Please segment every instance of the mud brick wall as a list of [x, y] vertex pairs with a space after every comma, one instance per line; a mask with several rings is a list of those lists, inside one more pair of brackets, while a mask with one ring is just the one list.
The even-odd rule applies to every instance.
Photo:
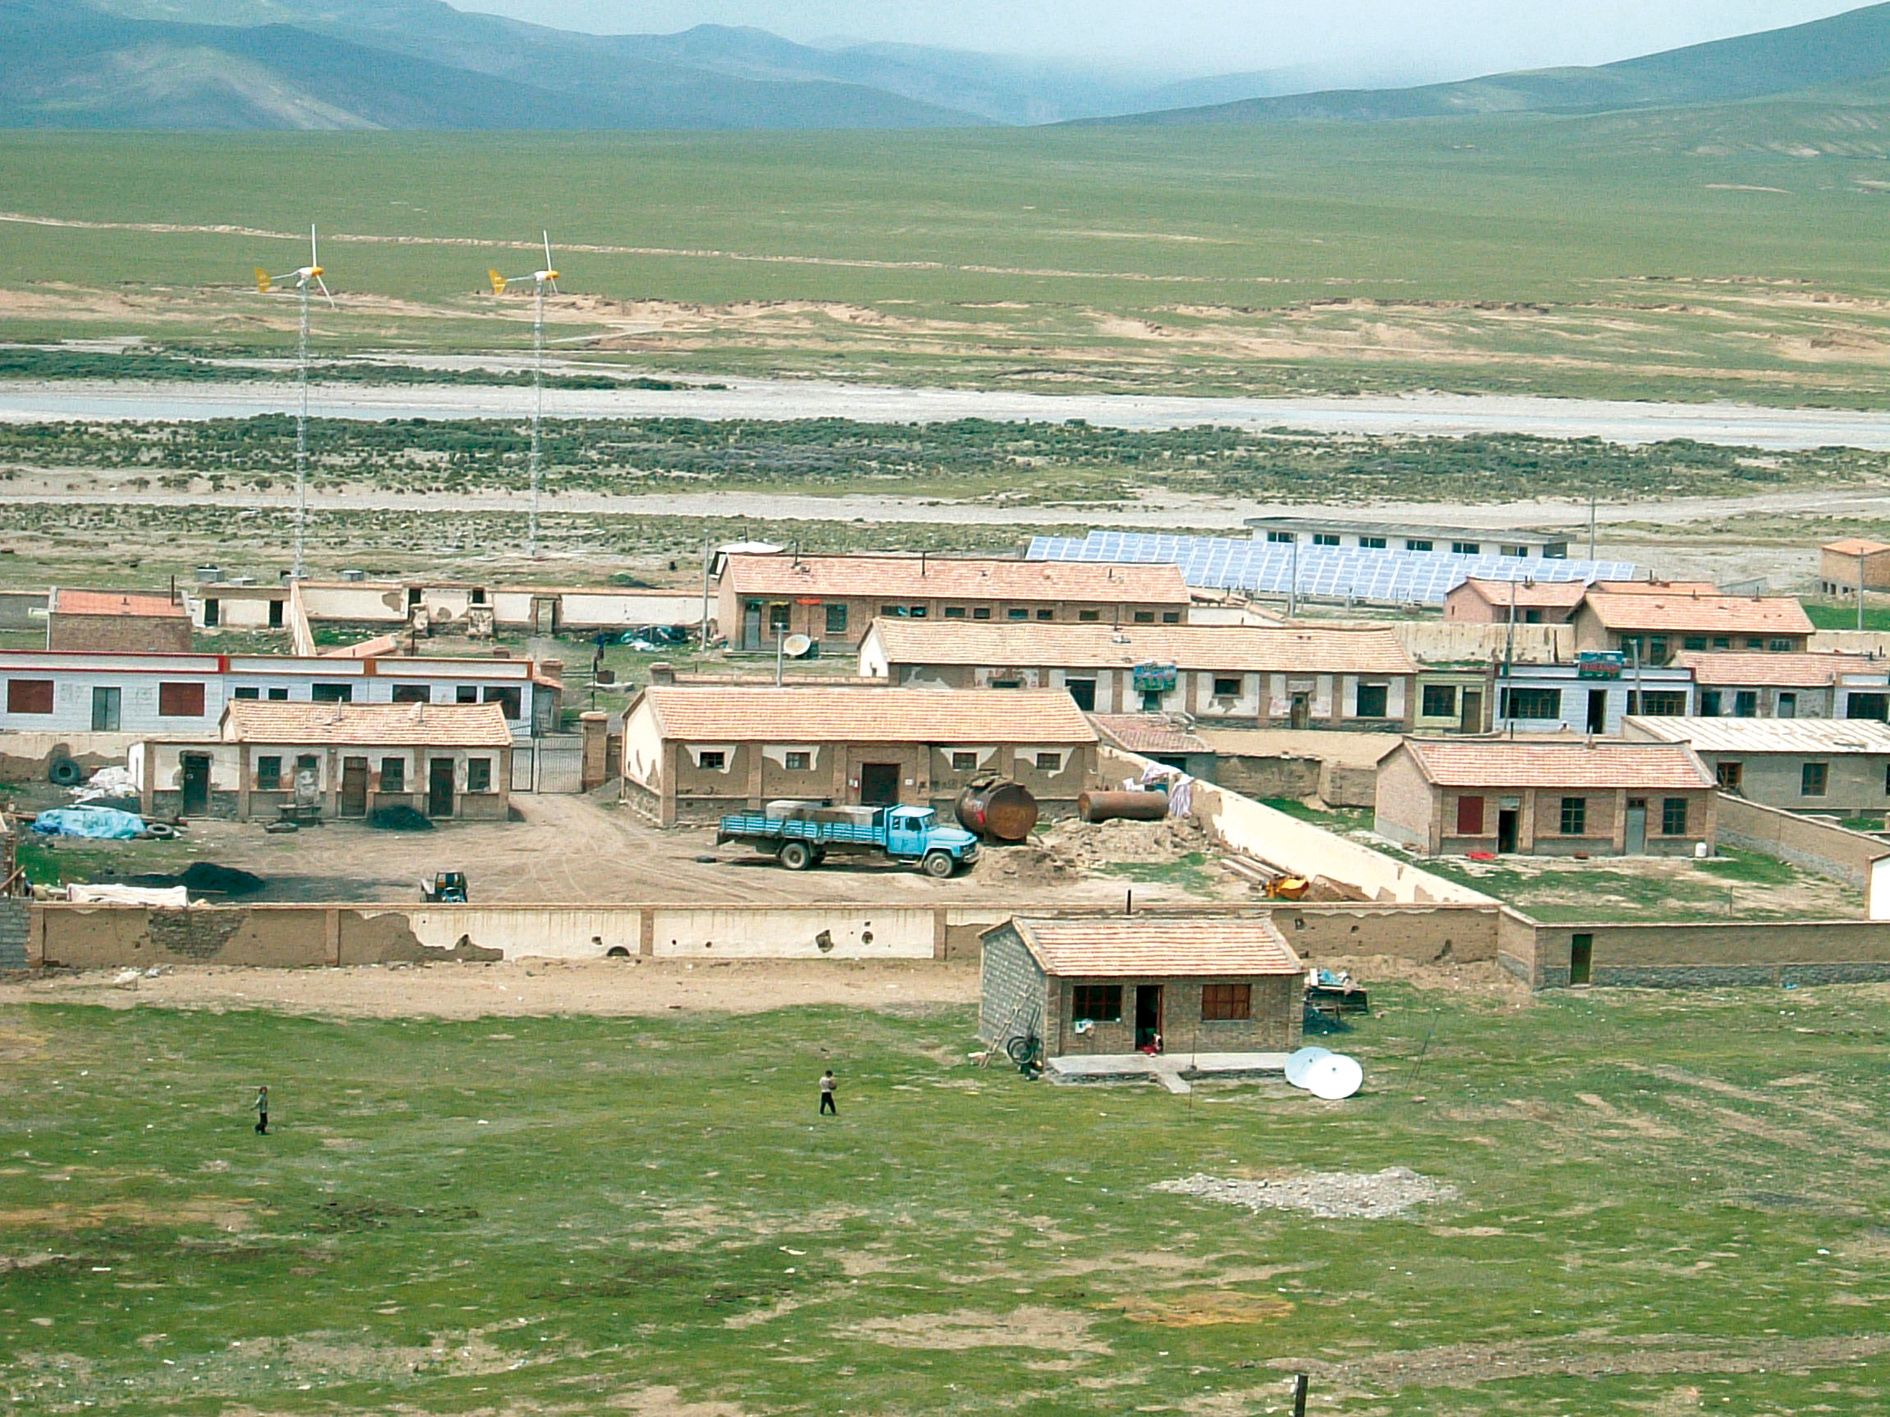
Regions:
[[0, 970], [25, 969], [28, 965], [29, 908], [25, 899], [14, 897], [0, 897]]

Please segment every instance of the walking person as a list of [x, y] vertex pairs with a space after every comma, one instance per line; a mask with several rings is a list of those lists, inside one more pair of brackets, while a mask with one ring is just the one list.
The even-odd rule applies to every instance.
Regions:
[[269, 1095], [267, 1085], [259, 1085], [253, 1105], [257, 1118], [254, 1130], [259, 1134], [268, 1135]]
[[837, 1082], [833, 1070], [827, 1069], [819, 1080], [819, 1114], [837, 1116], [837, 1107], [835, 1101], [835, 1093]]

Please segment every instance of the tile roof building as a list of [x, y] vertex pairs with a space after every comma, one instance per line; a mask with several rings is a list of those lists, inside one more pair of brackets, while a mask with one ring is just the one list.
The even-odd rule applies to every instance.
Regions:
[[1697, 844], [1715, 840], [1714, 776], [1685, 744], [1558, 741], [1439, 741], [1407, 739], [1378, 765], [1375, 831], [1422, 854], [1691, 855]]
[[1620, 651], [1637, 656], [1643, 665], [1665, 665], [1681, 651], [1735, 650], [1777, 653], [1804, 652], [1814, 628], [1799, 602], [1789, 597], [1735, 596], [1674, 588], [1629, 590], [1593, 587], [1572, 616], [1578, 651]]
[[1863, 655], [1823, 653], [1683, 652], [1674, 657], [1674, 666], [1691, 671], [1695, 681], [1697, 709], [1699, 716], [1773, 719], [1822, 718], [1883, 720], [1890, 717], [1890, 660]]
[[112, 651], [188, 653], [191, 648], [192, 625], [187, 607], [168, 594], [55, 587], [48, 597], [46, 648], [50, 651]]
[[856, 647], [875, 616], [946, 621], [1126, 624], [1180, 624], [1186, 620], [1191, 598], [1177, 566], [1090, 564], [929, 556], [782, 555], [731, 554], [723, 558], [718, 588], [718, 623], [732, 648], [747, 651], [772, 649], [783, 635], [803, 634], [825, 648]]
[[1630, 718], [1623, 729], [1627, 737], [1639, 741], [1689, 747], [1702, 760], [1723, 790], [1781, 810], [1852, 816], [1890, 812], [1890, 726], [1878, 721], [1827, 719], [1695, 718]]
[[624, 714], [623, 788], [627, 802], [660, 825], [706, 820], [780, 799], [828, 800], [841, 805], [929, 804], [949, 811], [966, 784], [986, 775], [1006, 777], [1028, 788], [1048, 813], [1071, 811], [1078, 794], [1094, 782], [1098, 733], [1065, 692], [997, 692], [881, 687], [652, 685], [638, 694]]
[[1411, 727], [1419, 668], [1391, 630], [1281, 626], [1198, 625], [964, 624], [879, 618], [860, 647], [860, 674], [907, 686], [1060, 688], [1084, 709], [1112, 715], [1132, 712], [1186, 714], [1206, 723], [1393, 730]]
[[1582, 582], [1533, 582], [1497, 581], [1469, 578], [1450, 591], [1444, 601], [1444, 620], [1461, 623], [1501, 624], [1510, 622], [1512, 615], [1516, 624], [1567, 624], [1588, 590]]
[[1845, 538], [1826, 543], [1820, 549], [1819, 580], [1820, 593], [1829, 596], [1856, 596], [1860, 582], [1865, 592], [1890, 590], [1890, 544], [1861, 538]]
[[1000, 1048], [1021, 1035], [1041, 1038], [1045, 1056], [1130, 1054], [1138, 1051], [1239, 1053], [1289, 1051], [1299, 1044], [1304, 967], [1269, 916], [1186, 918], [1141, 915], [1065, 919], [1015, 918], [983, 935], [980, 1036]]

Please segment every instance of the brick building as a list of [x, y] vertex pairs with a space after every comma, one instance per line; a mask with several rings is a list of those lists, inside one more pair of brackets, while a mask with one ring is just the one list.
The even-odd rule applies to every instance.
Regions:
[[882, 619], [874, 621], [860, 649], [860, 673], [899, 684], [973, 688], [1039, 687], [1065, 690], [1082, 709], [1105, 713], [1185, 713], [1205, 723], [1250, 727], [1339, 728], [1392, 731], [1410, 728], [1416, 707], [1418, 667], [1390, 630], [1291, 627], [1021, 623], [956, 623]]
[[1658, 719], [1631, 718], [1623, 730], [1630, 739], [1691, 747], [1724, 790], [1760, 804], [1785, 810], [1851, 816], [1882, 813], [1890, 808], [1890, 726], [1880, 722], [1824, 719], [1702, 718]]
[[1890, 545], [1869, 539], [1847, 538], [1824, 544], [1820, 549], [1819, 582], [1820, 593], [1827, 596], [1856, 595], [1860, 582], [1866, 592], [1890, 590]]
[[1683, 652], [1675, 657], [1674, 666], [1689, 670], [1694, 677], [1697, 712], [1700, 717], [1866, 719], [1882, 721], [1890, 717], [1890, 661], [1867, 656], [1823, 653]]
[[1270, 917], [1171, 918], [1110, 916], [1084, 919], [1016, 918], [983, 934], [979, 1034], [986, 1042], [1002, 1048], [1015, 1038], [1038, 1037], [1046, 1058], [1073, 1055], [1125, 1055], [1156, 1047], [1167, 1054], [1282, 1052], [1298, 1047], [1301, 1035], [1303, 966]]
[[1571, 618], [1577, 651], [1620, 651], [1648, 666], [1667, 665], [1678, 652], [1736, 651], [1774, 653], [1805, 653], [1814, 628], [1799, 602], [1789, 597], [1735, 596], [1677, 586], [1642, 585], [1629, 589], [1602, 584], [1592, 588]]
[[1422, 854], [1629, 855], [1692, 855], [1697, 845], [1715, 841], [1715, 778], [1684, 743], [1552, 741], [1467, 742], [1408, 739], [1379, 762], [1373, 828], [1388, 839]]
[[1098, 734], [1067, 693], [1025, 690], [1011, 693], [882, 687], [652, 685], [638, 694], [625, 711], [622, 754], [623, 797], [634, 809], [662, 826], [713, 820], [726, 812], [757, 809], [776, 799], [828, 800], [841, 805], [927, 805], [949, 810], [968, 782], [991, 775], [1017, 782], [1032, 791], [1046, 814], [1069, 813], [1080, 793], [1096, 783]]
[[192, 621], [186, 605], [166, 594], [65, 588], [53, 588], [48, 599], [46, 648], [50, 651], [93, 651], [159, 653], [188, 653], [192, 647]]
[[1567, 624], [1588, 591], [1582, 582], [1498, 581], [1468, 578], [1446, 594], [1443, 619], [1456, 623], [1507, 624], [1513, 619], [1516, 624]]
[[144, 811], [191, 817], [274, 818], [283, 804], [311, 803], [323, 819], [362, 818], [381, 807], [406, 806], [431, 819], [504, 820], [508, 816], [513, 736], [498, 704], [308, 704], [238, 701], [226, 708], [219, 737], [213, 741], [150, 740], [139, 745], [130, 759]]
[[718, 584], [718, 624], [732, 649], [752, 651], [773, 649], [783, 635], [805, 634], [825, 650], [857, 647], [875, 617], [961, 622], [1045, 622], [1115, 624], [1179, 624], [1186, 621], [1191, 598], [1177, 566], [1096, 564], [914, 556], [819, 556], [738, 554], [723, 557]]

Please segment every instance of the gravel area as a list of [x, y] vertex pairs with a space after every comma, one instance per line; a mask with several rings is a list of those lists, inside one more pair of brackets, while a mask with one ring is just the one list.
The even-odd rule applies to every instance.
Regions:
[[1455, 1199], [1459, 1193], [1455, 1187], [1432, 1180], [1404, 1167], [1391, 1167], [1376, 1173], [1316, 1172], [1256, 1180], [1222, 1178], [1201, 1174], [1156, 1184], [1150, 1189], [1245, 1207], [1256, 1212], [1267, 1209], [1300, 1211], [1322, 1218], [1399, 1218], [1418, 1205]]

